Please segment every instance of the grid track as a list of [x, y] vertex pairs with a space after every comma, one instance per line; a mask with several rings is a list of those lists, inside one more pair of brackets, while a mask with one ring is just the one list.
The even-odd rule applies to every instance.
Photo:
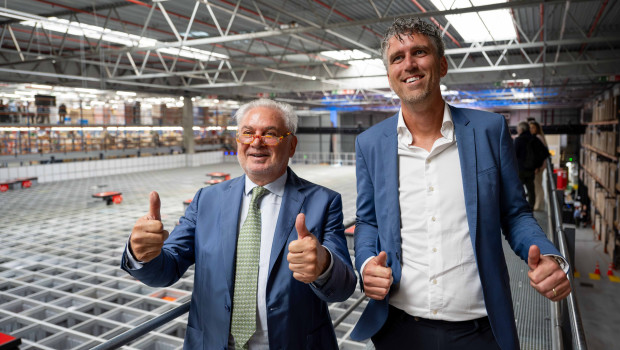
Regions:
[[[211, 165], [103, 176], [37, 184], [28, 189], [18, 189], [0, 194], [0, 332], [9, 333], [22, 338], [22, 350], [42, 349], [88, 349], [189, 300], [193, 286], [193, 267], [175, 284], [167, 288], [151, 288], [134, 279], [119, 268], [122, 251], [135, 220], [147, 212], [149, 191], [156, 190], [160, 193], [162, 218], [165, 227], [170, 230], [184, 211], [183, 201], [191, 198], [207, 179], [205, 174], [215, 171], [228, 172], [233, 177], [241, 175], [243, 171], [235, 162]], [[549, 337], [548, 303], [530, 288], [526, 276], [527, 266], [506, 247], [519, 336], [524, 349], [546, 349]], [[345, 223], [354, 220], [356, 191], [354, 166], [296, 165], [291, 166], [299, 176], [342, 193]], [[188, 315], [184, 315], [124, 347], [124, 349], [182, 349]], [[363, 301], [335, 330], [341, 349], [366, 349], [368, 344], [352, 341], [348, 336], [367, 303]], [[120, 205], [106, 205], [103, 200], [90, 197], [93, 193], [103, 191], [122, 191], [123, 201]], [[329, 305], [332, 319], [336, 319], [361, 296], [359, 288], [349, 300]]]

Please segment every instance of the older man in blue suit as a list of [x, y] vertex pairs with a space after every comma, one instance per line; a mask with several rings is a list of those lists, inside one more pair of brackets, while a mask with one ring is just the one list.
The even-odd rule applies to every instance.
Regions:
[[402, 101], [399, 113], [361, 134], [356, 141], [357, 193], [357, 220], [355, 232], [355, 259], [365, 292], [371, 299], [350, 337], [357, 340], [371, 337], [377, 349], [519, 349], [507, 269], [502, 246], [501, 232], [514, 251], [528, 263], [531, 285], [540, 293], [554, 302], [565, 298], [571, 290], [566, 274], [568, 266], [532, 216], [519, 179], [512, 140], [505, 120], [501, 115], [450, 106], [443, 101], [440, 89], [440, 78], [446, 75], [448, 68], [440, 32], [435, 26], [417, 19], [397, 19], [386, 33], [382, 46], [390, 86]]
[[168, 286], [176, 282], [191, 264], [196, 264], [193, 291], [184, 349], [338, 349], [326, 302], [344, 301], [353, 293], [357, 279], [353, 270], [344, 235], [341, 197], [338, 193], [299, 178], [286, 164], [295, 151], [297, 118], [290, 105], [263, 99], [254, 101], [241, 107], [236, 114], [238, 125], [238, 160], [246, 175], [198, 191], [179, 223], [169, 235], [161, 223], [159, 198], [156, 192], [151, 193], [149, 214], [139, 219], [134, 227], [122, 261], [122, 268], [141, 281], [152, 286]]

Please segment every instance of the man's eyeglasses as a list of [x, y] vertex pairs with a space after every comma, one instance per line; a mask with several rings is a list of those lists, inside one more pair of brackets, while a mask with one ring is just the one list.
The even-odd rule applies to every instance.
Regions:
[[263, 135], [259, 135], [251, 134], [247, 133], [237, 134], [237, 141], [242, 144], [250, 144], [255, 140], [253, 139], [259, 138], [262, 143], [268, 146], [275, 146], [281, 143], [284, 138], [292, 134], [291, 132], [287, 132], [284, 136]]

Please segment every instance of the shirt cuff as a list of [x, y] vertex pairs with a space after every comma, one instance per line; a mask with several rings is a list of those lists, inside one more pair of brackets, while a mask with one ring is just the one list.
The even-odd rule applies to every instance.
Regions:
[[312, 284], [316, 287], [321, 287], [328, 281], [331, 276], [333, 268], [334, 263], [333, 256], [331, 252], [327, 247], [323, 246], [326, 249], [330, 256], [330, 263], [325, 272], [318, 277]]
[[126, 259], [126, 266], [128, 269], [135, 270], [141, 269], [144, 265], [145, 264], [141, 262], [136, 259], [131, 252], [132, 251], [128, 248], [130, 244], [129, 239], [126, 245], [124, 255], [125, 253]]
[[366, 265], [369, 261], [375, 257], [376, 256], [372, 256], [368, 258], [367, 258], [362, 265], [360, 271], [360, 278], [363, 282], [363, 272]]
[[560, 267], [564, 272], [564, 273], [568, 273], [569, 269], [569, 265], [567, 261], [562, 257], [557, 255], [552, 254], [544, 255], [544, 256], [548, 256], [552, 258], [557, 262]]

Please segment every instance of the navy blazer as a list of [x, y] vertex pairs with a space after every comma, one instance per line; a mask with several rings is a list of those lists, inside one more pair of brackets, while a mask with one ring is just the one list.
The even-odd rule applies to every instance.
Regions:
[[[328, 310], [327, 302], [345, 301], [354, 291], [357, 279], [353, 269], [344, 234], [341, 195], [333, 191], [300, 178], [289, 168], [284, 192], [272, 245], [266, 294], [267, 318], [270, 349], [338, 349], [337, 341]], [[149, 286], [169, 286], [178, 281], [190, 265], [195, 264], [194, 284], [184, 349], [227, 349], [230, 330], [238, 224], [246, 175], [219, 184], [200, 189], [183, 216], [166, 241], [161, 254], [140, 269], [132, 270], [127, 268], [123, 257], [122, 268]], [[294, 223], [298, 213], [305, 213], [307, 227], [332, 254], [334, 263], [331, 278], [320, 288], [295, 280], [287, 264], [288, 243], [299, 238]]]
[[[530, 245], [537, 244], [543, 254], [561, 255], [546, 236], [534, 218], [524, 195], [523, 187], [518, 177], [517, 166], [512, 140], [504, 117], [494, 113], [450, 107], [460, 160], [469, 230], [478, 268], [488, 315], [494, 336], [502, 349], [520, 349], [514, 319], [508, 273], [501, 241], [501, 232], [517, 255], [526, 261]], [[399, 284], [401, 277], [401, 247], [397, 137], [397, 114], [378, 124], [358, 136], [356, 140], [357, 208], [355, 235], [355, 259], [358, 272], [365, 260], [383, 251], [387, 252], [387, 265], [392, 268], [393, 284]], [[384, 325], [388, 312], [389, 294], [383, 301], [370, 300], [351, 335], [351, 339], [360, 340], [373, 336]]]

